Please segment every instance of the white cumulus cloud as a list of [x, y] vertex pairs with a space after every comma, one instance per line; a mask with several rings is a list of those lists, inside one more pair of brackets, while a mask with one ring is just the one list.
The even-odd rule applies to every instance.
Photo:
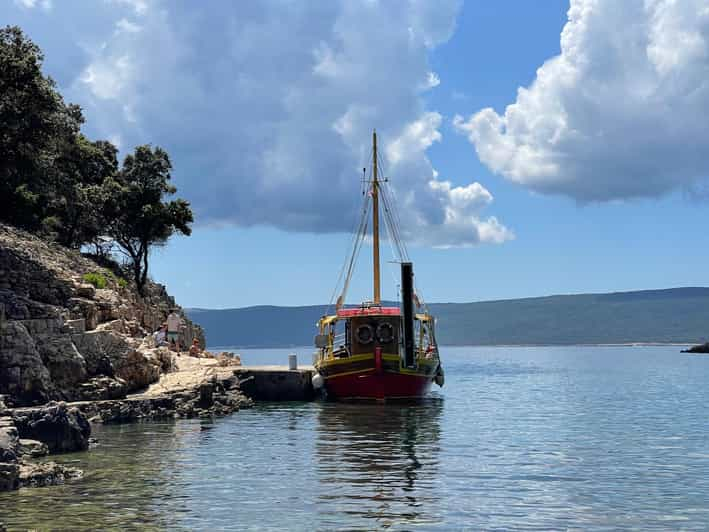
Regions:
[[709, 176], [709, 48], [709, 0], [572, 0], [561, 38], [561, 53], [545, 62], [537, 71], [536, 78], [530, 86], [519, 88], [516, 101], [499, 114], [488, 107], [466, 118], [456, 116], [453, 123], [473, 144], [481, 161], [493, 171], [512, 181], [543, 193], [567, 195], [581, 202], [658, 196], [675, 188], [696, 186]]
[[[242, 225], [268, 225], [291, 231], [349, 231], [360, 207], [362, 167], [369, 167], [372, 128], [378, 130], [388, 179], [400, 203], [402, 221], [412, 239], [428, 245], [455, 246], [506, 240], [512, 234], [494, 219], [481, 215], [493, 198], [479, 183], [467, 183], [457, 186], [439, 178], [426, 155], [427, 148], [440, 140], [441, 115], [425, 108], [423, 94], [442, 82], [428, 63], [431, 50], [451, 37], [460, 6], [458, 0], [427, 2], [421, 0], [301, 2], [212, 2], [207, 10], [200, 3], [133, 0], [115, 0], [98, 3], [90, 17], [82, 3], [67, 1], [62, 10], [54, 10], [52, 23], [37, 28], [45, 34], [53, 27], [77, 28], [72, 38], [46, 53], [76, 59], [65, 64], [59, 78], [67, 81], [67, 100], [83, 105], [93, 136], [120, 138], [124, 151], [139, 143], [151, 142], [165, 147], [173, 158], [175, 180], [181, 194], [192, 202], [199, 222]], [[445, 176], [464, 180], [470, 176]]]

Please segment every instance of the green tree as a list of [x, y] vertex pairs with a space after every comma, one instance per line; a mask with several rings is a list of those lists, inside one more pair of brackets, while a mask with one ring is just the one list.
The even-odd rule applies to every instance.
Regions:
[[42, 74], [43, 55], [39, 47], [23, 34], [20, 28], [8, 26], [0, 30], [0, 219], [31, 230], [39, 229], [46, 220], [53, 191], [48, 174], [54, 163], [58, 143], [76, 136], [83, 121], [81, 110], [78, 106], [65, 104], [52, 79]]
[[134, 279], [140, 294], [144, 296], [144, 288], [147, 280], [149, 252], [152, 246], [164, 244], [175, 232], [190, 236], [193, 216], [189, 203], [181, 199], [164, 201], [164, 197], [172, 195], [176, 192], [176, 188], [170, 184], [170, 172], [172, 166], [167, 153], [159, 147], [153, 149], [148, 145], [137, 147], [133, 154], [126, 156], [121, 169], [114, 179], [108, 178], [104, 184], [103, 191], [107, 199], [105, 212], [108, 222], [108, 232], [125, 254], [129, 257]]
[[52, 176], [54, 195], [49, 209], [55, 224], [56, 239], [66, 247], [79, 248], [84, 244], [95, 241], [103, 232], [106, 224], [104, 217], [105, 192], [103, 186], [106, 179], [115, 176], [118, 170], [117, 148], [108, 141], [91, 141], [79, 133], [71, 139], [67, 139], [60, 148], [53, 169]]

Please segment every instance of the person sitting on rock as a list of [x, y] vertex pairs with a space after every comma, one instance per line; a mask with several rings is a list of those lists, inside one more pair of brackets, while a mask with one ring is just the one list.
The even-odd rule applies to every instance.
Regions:
[[167, 330], [167, 324], [163, 323], [153, 335], [157, 347], [163, 346], [167, 344], [166, 336]]
[[194, 338], [192, 344], [192, 345], [189, 350], [189, 355], [195, 357], [199, 357], [202, 351], [202, 350], [199, 344], [199, 340], [196, 338]]

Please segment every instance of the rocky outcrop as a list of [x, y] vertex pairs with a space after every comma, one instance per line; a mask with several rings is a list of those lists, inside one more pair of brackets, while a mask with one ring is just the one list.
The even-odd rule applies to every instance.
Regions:
[[709, 343], [704, 343], [706, 344], [697, 345], [682, 351], [680, 352], [684, 353], [709, 354]]
[[63, 452], [86, 449], [89, 441], [90, 427], [86, 418], [78, 409], [68, 407], [63, 403], [51, 404], [47, 406], [27, 409], [7, 410], [3, 407], [2, 396], [0, 396], [0, 492], [27, 486], [44, 486], [62, 483], [66, 480], [80, 477], [82, 472], [76, 468], [68, 467], [52, 462], [37, 462], [31, 459], [43, 456], [51, 452]]
[[88, 449], [91, 429], [87, 419], [77, 407], [69, 407], [64, 403], [51, 403], [39, 408], [17, 409], [13, 411], [13, 418], [19, 437], [27, 439], [38, 440], [46, 445], [50, 453], [56, 453], [69, 452]]
[[252, 401], [241, 393], [239, 377], [228, 369], [223, 373], [184, 388], [170, 388], [158, 395], [147, 393], [116, 400], [85, 401], [72, 403], [54, 402], [45, 405], [6, 409], [0, 395], [0, 491], [10, 490], [25, 487], [55, 485], [82, 476], [82, 472], [77, 469], [46, 461], [37, 462], [33, 459], [49, 454], [85, 450], [89, 447], [91, 428], [88, 419], [96, 423], [114, 423], [179, 418], [222, 416], [253, 405]]
[[241, 393], [238, 377], [233, 375], [226, 378], [213, 378], [191, 388], [167, 391], [163, 394], [152, 396], [134, 396], [121, 400], [74, 403], [75, 407], [80, 410], [94, 423], [119, 423], [174, 418], [208, 417], [226, 415], [253, 405], [252, 401]]
[[[139, 296], [129, 283], [119, 279], [115, 274], [76, 252], [45, 241], [19, 230], [0, 224], [0, 394], [6, 394], [8, 404], [15, 406], [41, 404], [51, 400], [71, 401], [120, 398], [157, 380], [161, 372], [170, 370], [170, 355], [165, 349], [155, 349], [145, 338], [162, 323], [172, 308], [180, 309], [161, 285], [149, 283], [144, 297]], [[204, 336], [201, 328], [185, 318], [184, 340], [187, 344], [197, 337], [204, 347]], [[106, 287], [100, 289], [84, 282], [84, 276], [89, 273], [100, 273], [106, 279]]]

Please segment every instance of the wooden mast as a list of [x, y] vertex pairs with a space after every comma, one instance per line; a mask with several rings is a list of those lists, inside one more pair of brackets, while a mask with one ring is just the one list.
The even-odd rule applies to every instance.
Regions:
[[381, 304], [380, 285], [380, 261], [379, 238], [379, 206], [378, 189], [379, 185], [378, 178], [377, 142], [376, 129], [373, 132], [373, 175], [372, 190], [373, 212], [373, 292], [373, 300], [375, 304]]

